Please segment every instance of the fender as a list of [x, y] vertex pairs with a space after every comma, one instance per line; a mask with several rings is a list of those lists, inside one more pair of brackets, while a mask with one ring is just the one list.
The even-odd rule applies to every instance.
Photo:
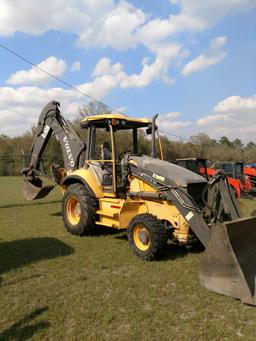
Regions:
[[71, 184], [78, 183], [79, 183], [83, 184], [90, 193], [97, 198], [105, 197], [101, 188], [98, 184], [94, 174], [89, 167], [89, 168], [86, 169], [84, 168], [76, 170], [64, 178], [61, 184], [62, 186], [66, 187]]

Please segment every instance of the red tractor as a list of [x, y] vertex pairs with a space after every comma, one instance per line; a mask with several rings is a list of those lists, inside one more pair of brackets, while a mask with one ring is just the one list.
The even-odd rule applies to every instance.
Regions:
[[232, 178], [238, 181], [241, 189], [244, 193], [248, 193], [252, 191], [252, 184], [249, 176], [244, 174], [244, 164], [241, 162], [219, 162], [214, 165], [215, 170], [216, 169], [222, 169], [229, 178]]
[[[216, 164], [213, 168], [209, 166], [209, 162], [206, 159], [202, 158], [185, 158], [183, 159], [176, 159], [176, 163], [181, 166], [190, 170], [207, 178], [208, 180], [216, 174], [218, 170], [222, 169], [227, 176], [228, 177], [228, 181], [231, 187], [235, 192], [236, 197], [239, 199], [241, 195], [242, 190], [244, 190], [243, 186], [243, 182], [242, 182], [240, 177], [239, 176], [239, 166], [237, 166], [241, 163], [237, 163], [237, 164], [236, 168], [233, 164], [233, 169], [234, 167], [236, 171], [236, 175], [234, 172], [227, 172], [225, 171], [230, 171], [230, 167], [224, 166], [225, 165], [229, 163], [220, 163]], [[241, 172], [241, 167], [240, 170]]]
[[256, 167], [251, 165], [244, 165], [244, 175], [249, 177], [253, 188], [256, 188]]

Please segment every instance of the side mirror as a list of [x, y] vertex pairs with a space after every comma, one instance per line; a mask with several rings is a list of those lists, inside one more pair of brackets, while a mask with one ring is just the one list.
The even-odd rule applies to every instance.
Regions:
[[[148, 135], [152, 134], [152, 126], [148, 127], [146, 130], [146, 134]], [[159, 130], [158, 129], [157, 125], [156, 127], [155, 125], [155, 131]]]
[[149, 135], [152, 133], [152, 127], [151, 126], [146, 129], [146, 134]]

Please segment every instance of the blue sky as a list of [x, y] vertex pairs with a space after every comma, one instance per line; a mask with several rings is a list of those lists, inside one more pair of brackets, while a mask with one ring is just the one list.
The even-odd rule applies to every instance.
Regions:
[[[143, 0], [116, 1], [110, 0], [45, 0], [43, 9], [36, 1], [0, 0], [0, 43], [15, 51], [35, 63], [92, 96], [129, 115], [140, 116], [151, 116], [156, 113], [160, 113], [159, 122], [160, 129], [186, 138], [203, 131], [215, 139], [225, 135], [232, 139], [240, 138], [244, 141], [256, 141], [256, 92], [255, 88], [256, 70], [255, 66], [256, 54], [256, 0], [196, 0]], [[30, 129], [36, 121], [43, 106], [53, 99], [60, 101], [66, 117], [71, 119], [77, 116], [78, 108], [88, 100], [5, 51], [0, 48], [0, 133], [12, 136], [19, 135]]]

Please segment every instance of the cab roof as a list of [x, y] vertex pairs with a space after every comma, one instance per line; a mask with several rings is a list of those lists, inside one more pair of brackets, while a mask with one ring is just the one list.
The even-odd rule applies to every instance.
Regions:
[[139, 118], [129, 117], [125, 115], [121, 114], [114, 114], [110, 113], [112, 114], [104, 114], [86, 117], [80, 121], [81, 127], [85, 128], [91, 126], [95, 126], [100, 128], [104, 128], [108, 126], [110, 124], [114, 126], [118, 129], [130, 129], [138, 127], [146, 127], [151, 124], [152, 124], [152, 120], [147, 118]]

